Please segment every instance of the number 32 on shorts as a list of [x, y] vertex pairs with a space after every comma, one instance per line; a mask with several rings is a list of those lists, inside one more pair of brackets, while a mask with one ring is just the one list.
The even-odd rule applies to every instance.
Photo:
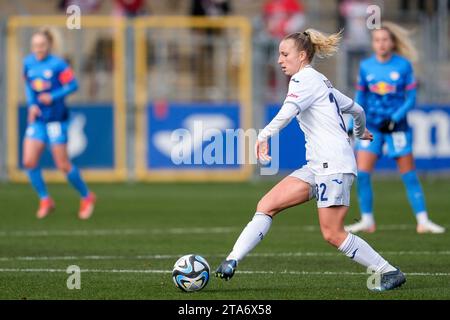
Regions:
[[316, 200], [319, 201], [328, 201], [328, 197], [327, 199], [326, 194], [327, 187], [325, 183], [321, 183], [318, 185], [317, 183], [315, 186]]

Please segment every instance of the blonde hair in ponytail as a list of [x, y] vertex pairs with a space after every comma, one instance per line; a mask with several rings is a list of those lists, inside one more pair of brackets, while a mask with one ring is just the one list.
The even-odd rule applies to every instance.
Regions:
[[418, 52], [410, 38], [411, 32], [404, 28], [392, 22], [384, 21], [381, 25], [381, 30], [385, 30], [389, 33], [394, 44], [393, 51], [400, 55], [405, 57], [412, 62], [417, 62], [418, 58]]
[[306, 52], [308, 60], [311, 62], [316, 54], [320, 58], [325, 58], [333, 56], [338, 50], [339, 44], [342, 37], [342, 29], [340, 32], [328, 35], [325, 34], [317, 30], [309, 28], [306, 31], [293, 33], [285, 37], [284, 40], [291, 39], [295, 41], [298, 50], [300, 51], [304, 50]]
[[342, 38], [342, 30], [337, 33], [327, 35], [317, 30], [311, 28], [304, 31], [308, 34], [312, 44], [313, 44], [315, 54], [320, 58], [327, 58], [333, 56], [337, 52], [339, 48], [339, 44]]

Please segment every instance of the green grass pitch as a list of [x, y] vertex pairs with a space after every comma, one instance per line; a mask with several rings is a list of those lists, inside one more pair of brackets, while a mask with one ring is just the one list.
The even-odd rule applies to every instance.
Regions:
[[[374, 182], [376, 216], [379, 229], [376, 233], [361, 235], [394, 265], [399, 266], [407, 275], [407, 283], [400, 289], [384, 293], [371, 293], [366, 286], [368, 275], [363, 267], [356, 264], [323, 241], [319, 230], [315, 202], [311, 202], [285, 211], [276, 218], [269, 233], [264, 240], [241, 264], [233, 279], [226, 282], [212, 276], [205, 290], [194, 293], [184, 293], [175, 287], [171, 278], [172, 266], [179, 256], [190, 253], [199, 253], [207, 259], [213, 271], [231, 248], [242, 229], [253, 215], [257, 201], [276, 182], [193, 184], [96, 184], [90, 186], [98, 194], [98, 205], [92, 218], [86, 222], [77, 220], [78, 199], [76, 193], [66, 184], [49, 185], [49, 190], [56, 201], [57, 209], [52, 215], [40, 221], [33, 216], [38, 202], [30, 186], [25, 184], [0, 184], [0, 299], [450, 299], [450, 231], [442, 235], [419, 235], [415, 233], [415, 220], [408, 205], [402, 182], [397, 180], [379, 181]], [[450, 228], [450, 180], [423, 181], [430, 217], [437, 222]], [[66, 284], [69, 275], [65, 271], [70, 264], [81, 267], [81, 290], [68, 290]], [[355, 191], [352, 196], [352, 204], [346, 222], [351, 223], [359, 216]]]

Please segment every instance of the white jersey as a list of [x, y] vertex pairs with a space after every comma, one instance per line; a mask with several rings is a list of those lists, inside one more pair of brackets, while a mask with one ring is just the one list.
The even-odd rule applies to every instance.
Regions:
[[351, 99], [334, 88], [326, 77], [308, 65], [291, 77], [287, 96], [279, 113], [261, 132], [258, 137], [259, 141], [264, 141], [287, 125], [293, 117], [296, 117], [300, 127], [305, 135], [307, 164], [315, 175], [329, 175], [337, 173], [348, 173], [357, 174], [356, 161], [341, 113], [351, 113], [354, 118], [354, 132], [356, 137], [361, 137], [365, 129], [365, 115], [363, 109]]

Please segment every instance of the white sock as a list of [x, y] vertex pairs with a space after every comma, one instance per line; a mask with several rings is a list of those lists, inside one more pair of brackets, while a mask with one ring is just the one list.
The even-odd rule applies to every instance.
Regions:
[[426, 211], [421, 211], [423, 212], [418, 212], [416, 215], [417, 223], [420, 224], [425, 224], [429, 221], [428, 216]]
[[361, 222], [362, 222], [367, 225], [371, 225], [375, 224], [374, 217], [373, 218], [373, 213], [369, 212], [371, 213], [362, 213], [361, 216]]
[[256, 212], [253, 218], [247, 225], [241, 233], [234, 246], [232, 252], [228, 255], [227, 260], [233, 259], [234, 260], [240, 261], [262, 240], [269, 230], [272, 223], [272, 218], [269, 216], [261, 212]]
[[397, 270], [391, 265], [366, 242], [358, 236], [348, 233], [347, 237], [337, 250], [342, 252], [356, 262], [366, 267], [371, 267], [374, 271], [379, 273], [383, 273]]

